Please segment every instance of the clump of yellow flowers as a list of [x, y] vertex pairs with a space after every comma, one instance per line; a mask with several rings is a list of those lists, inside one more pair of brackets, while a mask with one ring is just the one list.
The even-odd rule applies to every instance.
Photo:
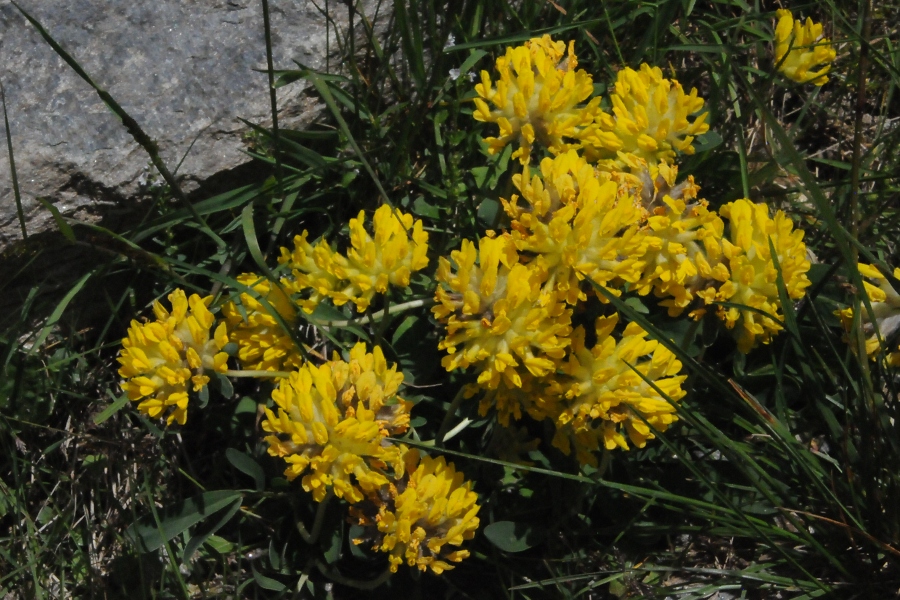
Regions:
[[[338, 307], [350, 302], [361, 312], [368, 309], [377, 295], [388, 293], [390, 287], [408, 287], [412, 273], [427, 267], [428, 236], [421, 221], [387, 205], [375, 210], [370, 231], [363, 211], [348, 223], [350, 247], [342, 254], [323, 240], [312, 246], [306, 241], [307, 233], [295, 238], [293, 251], [282, 247], [280, 261], [288, 273], [276, 281], [251, 272], [237, 276], [238, 289], [222, 305], [220, 322], [210, 310], [213, 297], [189, 296], [179, 289], [170, 294], [171, 311], [158, 302], [152, 305], [156, 320], [148, 323], [131, 322], [119, 359], [123, 390], [150, 417], [166, 417], [167, 423], [186, 424], [189, 393], [205, 393], [210, 371], [233, 377], [256, 377], [276, 382], [261, 423], [269, 453], [286, 461], [285, 478], [298, 480], [317, 503], [336, 496], [352, 506], [371, 506], [373, 497], [386, 499], [371, 512], [371, 523], [379, 538], [373, 549], [388, 554], [391, 572], [403, 563], [440, 574], [470, 554], [459, 546], [473, 537], [479, 525], [477, 495], [453, 464], [395, 444], [387, 438], [402, 435], [409, 429], [412, 404], [399, 395], [404, 377], [395, 364], [390, 366], [378, 344], [369, 352], [365, 343], [356, 343], [343, 358], [338, 353], [316, 365], [305, 358], [313, 356], [297, 347], [297, 323], [303, 313], [312, 313], [319, 302], [328, 299]], [[244, 370], [228, 371], [230, 353]], [[358, 507], [351, 514], [363, 514]]]
[[836, 59], [836, 53], [828, 38], [823, 37], [823, 25], [808, 18], [805, 23], [794, 19], [790, 10], [781, 9], [776, 12], [777, 22], [775, 33], [775, 62], [778, 70], [791, 80], [801, 83], [812, 83], [817, 86], [823, 86], [828, 80], [826, 74], [830, 71], [831, 63]]
[[[480, 396], [480, 413], [495, 411], [501, 424], [528, 416], [554, 423], [554, 445], [587, 464], [596, 465], [595, 451], [641, 447], [677, 420], [676, 405], [684, 397], [682, 364], [670, 350], [634, 323], [625, 324], [608, 303], [609, 296], [654, 294], [672, 317], [702, 318], [710, 309], [734, 335], [740, 353], [769, 342], [782, 328], [781, 285], [791, 300], [801, 299], [810, 283], [806, 275], [810, 266], [801, 232], [781, 210], [772, 217], [767, 204], [741, 199], [714, 210], [699, 194], [692, 176], [678, 183], [677, 156], [694, 153], [693, 140], [709, 130], [703, 100], [649, 64], [620, 70], [607, 108], [581, 84], [591, 78], [578, 70], [574, 47], [543, 36], [511, 49], [495, 63], [499, 77], [495, 88], [487, 71], [477, 89], [475, 120], [497, 123], [501, 135], [484, 139], [492, 154], [517, 141], [522, 170], [511, 177], [516, 193], [500, 200], [510, 225], [504, 233], [489, 232], [479, 241], [466, 240], [438, 265], [434, 315], [447, 329], [439, 348], [448, 351], [442, 363], [447, 370], [475, 368], [478, 378], [465, 390], [465, 397]], [[576, 318], [594, 295], [603, 308], [590, 337]], [[546, 154], [533, 170], [532, 157], [542, 147]]]
[[[170, 310], [154, 302], [154, 322], [132, 322], [119, 357], [123, 391], [148, 416], [184, 425], [191, 393], [206, 398], [210, 374], [258, 378], [269, 384], [259, 414], [268, 454], [285, 462], [284, 475], [322, 504], [336, 497], [349, 506], [350, 518], [364, 531], [354, 542], [386, 555], [391, 573], [403, 565], [440, 574], [470, 555], [463, 546], [479, 529], [479, 496], [454, 464], [407, 446], [440, 444], [450, 437], [423, 443], [412, 424], [403, 371], [386, 359], [385, 328], [326, 357], [323, 338], [341, 346], [333, 334], [341, 321], [320, 321], [314, 313], [322, 302], [342, 310], [354, 326], [386, 319], [400, 311], [428, 305], [441, 330], [438, 346], [445, 371], [471, 370], [474, 376], [457, 391], [459, 401], [477, 398], [481, 415], [493, 414], [506, 432], [493, 437], [527, 452], [540, 442], [518, 443], [523, 431], [514, 420], [544, 421], [551, 445], [585, 465], [598, 467], [600, 453], [641, 448], [676, 424], [685, 392], [681, 349], [645, 323], [629, 322], [615, 307], [652, 297], [669, 317], [724, 324], [741, 354], [772, 341], [785, 325], [784, 299], [800, 301], [811, 283], [803, 233], [784, 212], [745, 198], [723, 204], [704, 200], [692, 175], [679, 173], [678, 158], [695, 152], [694, 143], [709, 130], [704, 100], [656, 67], [621, 68], [607, 100], [595, 95], [592, 75], [579, 68], [574, 45], [544, 36], [509, 49], [496, 62], [496, 76], [484, 71], [476, 88], [474, 119], [500, 129], [483, 140], [492, 155], [511, 145], [514, 167], [500, 225], [430, 261], [428, 233], [422, 221], [388, 204], [348, 220], [343, 250], [325, 238], [310, 242], [307, 230], [294, 238], [292, 248], [281, 248], [274, 274], [243, 273], [220, 301], [175, 289], [169, 296]], [[835, 55], [817, 24], [794, 22], [789, 12], [779, 11], [775, 56], [787, 77], [821, 85]], [[900, 345], [882, 349], [875, 327], [890, 340], [900, 321], [900, 296], [876, 268], [860, 264], [874, 313], [861, 316], [869, 356], [885, 351], [888, 363], [900, 365]], [[397, 306], [390, 295], [420, 282], [434, 281], [423, 297]], [[847, 308], [840, 315], [849, 328], [856, 316]], [[433, 274], [413, 277], [435, 263]]]

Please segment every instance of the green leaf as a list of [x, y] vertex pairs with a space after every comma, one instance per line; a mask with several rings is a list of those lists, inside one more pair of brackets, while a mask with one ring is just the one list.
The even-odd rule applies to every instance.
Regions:
[[51, 214], [60, 231], [67, 240], [74, 243], [76, 240], [74, 233], [70, 225], [65, 220], [57, 208], [46, 199], [42, 197], [37, 197], [37, 199]]
[[142, 552], [148, 552], [156, 550], [169, 540], [185, 532], [192, 526], [244, 497], [240, 493], [230, 490], [219, 490], [205, 493], [177, 504], [160, 514], [160, 522], [158, 528], [153, 519], [144, 519], [131, 525], [125, 532], [125, 536]]
[[234, 549], [235, 545], [221, 537], [212, 534], [205, 542], [208, 547], [209, 547], [219, 554], [228, 554]]
[[188, 563], [195, 551], [209, 539], [237, 513], [241, 506], [241, 498], [237, 499], [214, 525], [192, 536], [185, 547], [182, 556], [182, 563]]
[[108, 406], [101, 412], [93, 418], [93, 422], [97, 425], [103, 423], [129, 403], [129, 400], [127, 394], [123, 394], [119, 398], [115, 399], [113, 403]]
[[265, 487], [265, 475], [261, 466], [250, 456], [234, 448], [228, 448], [225, 453], [227, 459], [236, 469], [249, 476], [254, 480], [256, 490], [261, 492]]
[[252, 568], [253, 577], [259, 587], [267, 590], [279, 592], [288, 589], [284, 584], [274, 579], [265, 576], [259, 573], [254, 565]]
[[52, 312], [46, 323], [31, 347], [28, 353], [30, 355], [37, 351], [42, 345], [76, 294], [80, 291], [87, 281], [95, 273], [91, 271], [82, 276], [70, 289]]
[[534, 546], [537, 542], [534, 531], [530, 526], [521, 523], [517, 523], [510, 521], [498, 521], [487, 526], [484, 530], [484, 535], [497, 547], [501, 550], [506, 552], [515, 553], [524, 551]]

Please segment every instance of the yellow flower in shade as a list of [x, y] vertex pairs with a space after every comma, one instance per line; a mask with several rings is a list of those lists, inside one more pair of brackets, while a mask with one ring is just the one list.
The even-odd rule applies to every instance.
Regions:
[[[330, 488], [338, 496], [352, 503], [361, 501], [364, 493], [374, 492], [390, 482], [384, 471], [389, 465], [402, 474], [402, 462], [399, 449], [384, 439], [392, 424], [378, 420], [382, 408], [393, 399], [383, 393], [394, 391], [395, 373], [387, 369], [379, 352], [370, 359], [355, 348], [350, 365], [336, 358], [318, 367], [305, 363], [287, 379], [283, 379], [271, 394], [279, 413], [266, 408], [266, 420], [262, 423], [263, 430], [271, 434], [266, 437], [270, 455], [283, 457], [288, 464], [285, 475], [290, 481], [303, 474], [302, 485], [318, 501], [322, 501]], [[398, 400], [399, 411], [407, 406]], [[399, 432], [404, 426], [400, 424], [393, 429]], [[396, 415], [391, 417], [395, 421], [401, 420]]]
[[502, 378], [496, 388], [485, 388], [476, 384], [466, 386], [464, 393], [466, 400], [479, 395], [479, 413], [484, 417], [492, 410], [496, 412], [498, 422], [505, 427], [510, 426], [510, 420], [520, 420], [525, 412], [538, 420], [545, 418], [555, 410], [559, 397], [559, 387], [553, 372], [537, 377], [526, 371], [520, 374], [520, 386], [509, 383]]
[[755, 204], [744, 198], [727, 204], [718, 211], [729, 220], [730, 238], [722, 241], [723, 261], [727, 263], [731, 276], [717, 289], [711, 287], [696, 293], [708, 303], [727, 302], [748, 308], [719, 306], [717, 314], [736, 337], [739, 351], [746, 353], [759, 343], [768, 344], [781, 329], [782, 313], [777, 284], [778, 273], [770, 251], [770, 239], [774, 248], [788, 296], [795, 301], [802, 298], [810, 282], [806, 274], [810, 267], [802, 230], [795, 230], [791, 219], [779, 210], [774, 218], [770, 217], [767, 205], [763, 203]]
[[[289, 334], [263, 304], [247, 293], [240, 293], [240, 307], [234, 302], [227, 302], [222, 309], [222, 313], [226, 320], [230, 333], [228, 339], [238, 345], [238, 357], [244, 369], [275, 371], [298, 368], [302, 362], [302, 358], [294, 342]], [[296, 308], [279, 286], [275, 285], [264, 277], [253, 273], [246, 273], [237, 277], [238, 282], [253, 289], [268, 302], [286, 324], [291, 325], [296, 319]]]
[[515, 195], [508, 201], [503, 201], [504, 208], [511, 219], [512, 237], [519, 251], [536, 257], [531, 262], [569, 304], [574, 304], [585, 296], [580, 290], [580, 281], [588, 278], [600, 285], [617, 287], [623, 282], [637, 282], [643, 267], [642, 257], [646, 250], [647, 242], [640, 233], [641, 211], [632, 196], [617, 197], [617, 184], [611, 181], [601, 182], [593, 168], [573, 151], [541, 161], [541, 175], [528, 179], [518, 174], [512, 178], [526, 204], [519, 206], [519, 196]]
[[687, 95], [678, 81], [664, 78], [661, 69], [643, 63], [638, 71], [627, 67], [618, 72], [614, 92], [610, 96], [612, 114], [604, 112], [598, 114], [593, 125], [584, 129], [580, 135], [589, 161], [598, 163], [599, 168], [615, 171], [640, 168], [644, 165], [673, 160], [677, 153], [694, 154], [692, 143], [695, 137], [708, 131], [709, 126], [705, 121], [708, 113], [703, 113], [691, 120], [689, 116], [702, 110], [704, 102], [693, 88]]
[[194, 293], [188, 298], [183, 290], [177, 289], [167, 296], [173, 310], [167, 311], [159, 301], [152, 306], [157, 320], [146, 323], [132, 321], [117, 361], [122, 364], [117, 373], [126, 380], [121, 385], [131, 401], [139, 402], [137, 409], [155, 419], [167, 412], [167, 425], [175, 421], [182, 425], [186, 422], [189, 391], [200, 392], [209, 381], [208, 371], [225, 373], [228, 355], [220, 350], [229, 342], [225, 323], [218, 324], [211, 340], [210, 335], [216, 319], [207, 308], [213, 297], [202, 298]]
[[484, 139], [491, 153], [496, 153], [512, 142], [517, 142], [519, 146], [512, 155], [524, 164], [529, 163], [533, 144], [536, 140], [554, 154], [574, 146], [565, 139], [574, 138], [579, 129], [591, 123], [599, 109], [600, 98], [595, 98], [583, 107], [577, 106], [593, 95], [593, 82], [590, 75], [577, 67], [577, 60], [574, 51], [574, 42], [569, 43], [566, 56], [566, 45], [560, 41], [552, 41], [548, 34], [540, 38], [534, 38], [521, 46], [508, 48], [505, 55], [497, 59], [496, 67], [499, 77], [495, 85], [487, 71], [481, 71], [481, 83], [475, 87], [478, 96], [474, 116], [477, 121], [496, 123], [500, 129], [499, 136]]
[[779, 9], [776, 14], [778, 19], [775, 32], [775, 60], [778, 70], [791, 80], [801, 83], [813, 82], [816, 86], [823, 86], [828, 80], [826, 74], [830, 71], [831, 63], [836, 59], [836, 53], [828, 38], [823, 37], [823, 27], [821, 23], [815, 23], [808, 17], [804, 25], [800, 20], [794, 20], [791, 10]]
[[438, 346], [449, 353], [442, 361], [442, 366], [449, 371], [472, 366], [479, 370], [478, 383], [488, 389], [496, 389], [503, 379], [509, 388], [522, 387], [522, 373], [527, 372], [539, 377], [554, 371], [568, 344], [571, 312], [553, 290], [543, 289], [539, 270], [518, 263], [517, 251], [507, 237], [485, 238], [480, 241], [478, 250], [470, 240], [463, 240], [461, 249], [450, 253], [457, 270], [453, 272], [450, 261], [441, 257], [436, 279], [441, 283], [436, 292], [437, 304], [432, 310], [439, 321], [446, 322], [447, 334]]
[[678, 316], [694, 301], [695, 293], [712, 280], [722, 282], [729, 278], [729, 271], [721, 261], [721, 242], [724, 232], [724, 224], [715, 212], [709, 210], [707, 202], [696, 198], [698, 189], [692, 177], [676, 186], [677, 168], [661, 163], [654, 170], [658, 175], [652, 179], [652, 172], [642, 172], [646, 180], [642, 189], [642, 197], [648, 212], [645, 229], [649, 247], [644, 257], [644, 270], [635, 291], [643, 295], [652, 291], [663, 300], [660, 304], [667, 307], [670, 316]]
[[[680, 386], [687, 376], [679, 375], [682, 365], [670, 351], [656, 341], [647, 339], [647, 333], [635, 323], [629, 323], [618, 344], [611, 335], [619, 316], [599, 317], [596, 323], [597, 343], [591, 350], [585, 347], [583, 327], [576, 328], [572, 341], [572, 350], [563, 370], [573, 381], [566, 392], [555, 418], [557, 430], [552, 443], [568, 455], [573, 447], [580, 462], [596, 466], [596, 459], [593, 453], [601, 447], [611, 451], [616, 448], [629, 449], [628, 441], [643, 449], [647, 440], [655, 437], [653, 430], [664, 431], [677, 419], [674, 406], [668, 400], [677, 402], [686, 394]], [[653, 388], [646, 380], [652, 381], [660, 392]]]
[[364, 537], [353, 541], [358, 544], [371, 542], [373, 549], [389, 554], [390, 569], [394, 573], [403, 562], [422, 571], [429, 569], [439, 575], [470, 555], [469, 551], [458, 548], [467, 540], [472, 539], [479, 525], [477, 514], [480, 509], [477, 493], [472, 490], [472, 483], [442, 457], [421, 456], [416, 449], [407, 450], [404, 446], [405, 477], [376, 494], [370, 495], [368, 501], [351, 509], [351, 514], [366, 530]]
[[[900, 328], [900, 295], [881, 272], [872, 265], [860, 263], [858, 267], [860, 274], [867, 279], [874, 281], [877, 285], [864, 280], [865, 291], [870, 301], [873, 313], [871, 316], [864, 306], [860, 309], [863, 332], [866, 336], [866, 352], [871, 360], [876, 360], [882, 349], [878, 334], [887, 346], [885, 357], [886, 364], [893, 366], [900, 366], [900, 346], [897, 341], [897, 333]], [[852, 306], [838, 312], [844, 326], [848, 331], [852, 327], [854, 312]], [[900, 278], [900, 267], [893, 270], [893, 278]]]
[[349, 222], [351, 246], [345, 256], [333, 250], [326, 242], [322, 241], [313, 249], [306, 241], [306, 232], [295, 239], [295, 249], [293, 254], [283, 247], [280, 263], [289, 265], [295, 280], [292, 286], [296, 292], [309, 295], [307, 300], [300, 303], [305, 312], [310, 313], [323, 298], [328, 297], [338, 306], [352, 301], [360, 312], [367, 310], [376, 293], [385, 294], [389, 285], [404, 287], [409, 285], [411, 274], [427, 266], [428, 234], [424, 231], [422, 221], [384, 205], [375, 211], [373, 218], [373, 236], [365, 230], [365, 214], [362, 210], [357, 217]]

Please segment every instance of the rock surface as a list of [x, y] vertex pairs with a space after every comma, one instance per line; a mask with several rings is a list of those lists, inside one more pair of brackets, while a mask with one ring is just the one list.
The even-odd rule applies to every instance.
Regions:
[[[262, 10], [259, 0], [157, 0], [153, 2], [113, 2], [109, 0], [19, 0], [19, 4], [44, 26], [100, 87], [106, 89], [158, 144], [164, 161], [171, 171], [183, 160], [176, 174], [187, 193], [210, 178], [248, 162], [242, 137], [248, 129], [237, 118], [257, 123], [270, 123]], [[8, 0], [0, 0], [0, 80], [5, 90], [15, 162], [29, 236], [55, 227], [51, 215], [35, 198], [44, 196], [66, 216], [95, 221], [116, 211], [125, 211], [145, 190], [150, 173], [148, 157], [97, 95], [56, 53]], [[320, 71], [336, 65], [335, 30], [312, 0], [271, 0], [270, 11], [276, 68], [294, 68], [293, 58]], [[0, 251], [21, 238], [9, 164], [5, 129], [0, 119]], [[310, 124], [323, 110], [314, 97], [305, 93], [305, 81], [279, 89], [280, 123], [295, 128]], [[332, 20], [341, 29], [346, 22], [346, 10]]]

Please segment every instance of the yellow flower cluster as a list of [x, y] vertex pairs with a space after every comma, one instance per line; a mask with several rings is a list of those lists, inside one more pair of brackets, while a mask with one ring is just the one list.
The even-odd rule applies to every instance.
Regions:
[[[884, 275], [873, 265], [861, 263], [857, 266], [862, 277], [876, 282], [863, 281], [865, 292], [871, 304], [873, 315], [862, 307], [860, 316], [863, 332], [866, 336], [865, 349], [870, 359], [875, 361], [883, 351], [885, 363], [891, 366], [900, 366], [900, 345], [897, 341], [897, 332], [900, 327], [900, 295]], [[845, 328], [849, 331], [853, 324], [854, 312], [852, 306], [838, 312]], [[894, 278], [900, 278], [900, 268], [895, 268], [892, 274]], [[878, 336], [888, 346], [883, 349]]]
[[228, 342], [227, 329], [224, 323], [219, 323], [211, 339], [210, 334], [216, 319], [208, 309], [212, 296], [202, 298], [194, 293], [188, 298], [183, 290], [177, 289], [168, 296], [172, 309], [168, 312], [159, 301], [154, 302], [153, 309], [156, 320], [143, 324], [133, 320], [124, 340], [118, 361], [121, 365], [117, 373], [125, 379], [121, 385], [131, 401], [138, 402], [138, 410], [155, 419], [167, 412], [167, 425], [175, 421], [182, 425], [186, 422], [189, 391], [200, 392], [209, 382], [208, 371], [225, 372], [228, 355], [221, 351]]
[[566, 45], [545, 35], [541, 38], [535, 38], [518, 47], [508, 48], [505, 55], [497, 59], [496, 67], [499, 77], [495, 85], [487, 71], [481, 71], [481, 82], [475, 88], [478, 95], [474, 117], [479, 121], [496, 123], [500, 129], [499, 137], [485, 138], [490, 153], [496, 153], [511, 142], [517, 142], [519, 146], [512, 155], [526, 165], [530, 161], [532, 145], [536, 140], [553, 152], [561, 152], [571, 145], [565, 140], [577, 137], [579, 130], [592, 122], [599, 108], [600, 98], [594, 98], [587, 106], [577, 107], [594, 93], [591, 75], [577, 68], [577, 59], [574, 53], [574, 42], [570, 42], [566, 55]]
[[461, 249], [452, 252], [451, 257], [458, 268], [453, 273], [450, 261], [442, 257], [438, 268], [437, 279], [446, 284], [447, 289], [439, 286], [436, 297], [439, 303], [433, 310], [438, 319], [447, 319], [447, 335], [438, 348], [447, 350], [449, 354], [441, 363], [448, 371], [473, 365], [480, 369], [479, 384], [488, 389], [496, 389], [502, 381], [508, 386], [520, 388], [524, 372], [540, 377], [555, 370], [556, 362], [564, 356], [570, 330], [570, 311], [553, 290], [542, 287], [541, 273], [537, 269], [518, 263], [518, 255], [507, 237], [492, 238], [486, 237], [480, 241], [478, 251], [470, 241], [464, 240]]
[[612, 281], [636, 283], [643, 265], [641, 259], [646, 249], [646, 240], [638, 234], [642, 213], [631, 197], [617, 198], [617, 185], [611, 181], [601, 182], [595, 169], [573, 151], [541, 162], [541, 174], [529, 180], [518, 174], [512, 178], [527, 205], [519, 206], [516, 194], [503, 206], [511, 219], [511, 237], [519, 251], [537, 257], [532, 263], [569, 304], [574, 304], [585, 295], [579, 291], [580, 282], [587, 278], [605, 286]]
[[[240, 293], [240, 305], [230, 301], [221, 308], [230, 332], [229, 340], [238, 345], [238, 357], [244, 369], [271, 371], [280, 371], [299, 368], [302, 363], [302, 358], [291, 336], [260, 301], [247, 293]], [[296, 308], [280, 286], [257, 274], [247, 273], [237, 277], [238, 282], [254, 290], [275, 310], [285, 324], [290, 325], [295, 321], [297, 314]]]
[[422, 571], [430, 568], [436, 575], [455, 567], [450, 563], [459, 562], [469, 556], [469, 550], [459, 549], [465, 540], [472, 539], [479, 525], [477, 496], [468, 480], [442, 457], [421, 456], [416, 449], [407, 450], [404, 446], [405, 476], [380, 493], [370, 496], [369, 501], [353, 508], [351, 513], [365, 529], [364, 537], [353, 541], [358, 544], [369, 542], [374, 549], [389, 554], [390, 568], [394, 573], [403, 562]]
[[816, 86], [823, 86], [828, 80], [826, 74], [830, 71], [831, 63], [836, 59], [836, 53], [828, 38], [823, 38], [823, 27], [821, 23], [815, 23], [808, 17], [804, 25], [800, 20], [795, 20], [790, 10], [781, 9], [776, 12], [777, 20], [775, 32], [775, 60], [778, 70], [791, 80], [801, 83], [813, 82]]
[[695, 137], [708, 131], [705, 113], [690, 117], [702, 110], [704, 103], [694, 88], [688, 95], [677, 81], [664, 78], [660, 69], [642, 63], [638, 71], [626, 67], [618, 73], [614, 92], [610, 97], [612, 114], [601, 109], [601, 97], [593, 95], [592, 77], [578, 67], [573, 42], [568, 45], [545, 36], [530, 40], [521, 46], [508, 48], [505, 55], [496, 60], [495, 67], [499, 77], [495, 84], [487, 71], [481, 71], [481, 83], [477, 84], [474, 116], [477, 121], [496, 123], [500, 129], [499, 136], [484, 138], [489, 150], [494, 155], [510, 143], [519, 143], [513, 155], [525, 166], [530, 162], [534, 143], [538, 142], [554, 156], [573, 149], [582, 149], [589, 160], [607, 171], [638, 170], [661, 161], [673, 161], [677, 152], [694, 153], [692, 143]]
[[[402, 473], [403, 465], [399, 449], [385, 439], [388, 434], [405, 430], [408, 423], [408, 403], [394, 395], [403, 377], [394, 368], [388, 369], [380, 348], [376, 347], [373, 354], [367, 355], [361, 342], [351, 351], [351, 363], [343, 362], [337, 355], [330, 361], [317, 367], [305, 362], [271, 393], [279, 413], [266, 408], [266, 419], [262, 424], [263, 430], [271, 434], [266, 437], [270, 455], [283, 457], [289, 466], [284, 474], [290, 481], [304, 474], [301, 485], [318, 501], [322, 501], [331, 488], [337, 496], [353, 503], [362, 500], [364, 492], [372, 493], [391, 482], [384, 471], [389, 466]], [[382, 410], [391, 405], [399, 407], [395, 410]]]
[[[803, 230], [794, 230], [792, 220], [781, 211], [777, 211], [774, 218], [770, 217], [767, 205], [752, 203], [745, 199], [727, 204], [720, 209], [720, 214], [730, 220], [730, 240], [722, 239], [722, 254], [731, 275], [718, 289], [710, 288], [697, 293], [708, 303], [725, 302], [739, 306], [719, 306], [717, 314], [734, 333], [740, 351], [746, 353], [759, 343], [768, 344], [781, 329], [782, 316], [778, 290], [779, 271], [789, 298], [796, 300], [802, 298], [810, 282], [806, 274], [810, 266], [803, 240]], [[770, 252], [774, 248], [775, 256]]]
[[705, 200], [696, 200], [698, 189], [691, 176], [683, 184], [675, 185], [677, 169], [662, 162], [656, 170], [658, 175], [651, 181], [644, 182], [641, 189], [642, 201], [647, 212], [644, 230], [648, 240], [641, 278], [635, 289], [641, 295], [647, 295], [652, 289], [656, 297], [663, 298], [660, 304], [667, 307], [670, 316], [679, 316], [695, 299], [697, 291], [712, 281], [725, 282], [729, 276], [728, 268], [721, 262], [721, 243], [725, 226], [716, 212], [710, 210]]
[[597, 344], [590, 350], [585, 345], [585, 330], [576, 327], [572, 342], [572, 352], [562, 370], [571, 381], [555, 413], [549, 416], [555, 420], [557, 428], [553, 443], [568, 455], [573, 444], [580, 462], [597, 466], [593, 452], [601, 448], [608, 450], [629, 448], [626, 437], [638, 447], [644, 447], [647, 440], [655, 437], [653, 430], [664, 432], [676, 419], [674, 403], [686, 394], [680, 386], [687, 376], [679, 375], [682, 365], [670, 351], [656, 341], [646, 339], [647, 333], [633, 322], [627, 326], [618, 342], [611, 335], [618, 321], [618, 315], [598, 318], [596, 324]]
[[[618, 72], [614, 93], [610, 95], [612, 114], [602, 112], [597, 116], [595, 124], [582, 134], [586, 156], [602, 169], [611, 171], [636, 170], [661, 161], [672, 161], [678, 152], [694, 154], [692, 143], [695, 137], [708, 131], [709, 126], [706, 122], [707, 112], [689, 121], [689, 116], [702, 110], [705, 101], [698, 97], [696, 88], [687, 95], [678, 81], [664, 78], [659, 68], [641, 64], [639, 72], [627, 67]], [[618, 144], [609, 143], [615, 138]]]
[[365, 227], [365, 213], [361, 210], [358, 217], [349, 221], [350, 247], [345, 255], [335, 250], [323, 239], [314, 247], [307, 240], [307, 232], [294, 238], [294, 251], [282, 247], [279, 263], [288, 266], [292, 275], [283, 284], [290, 292], [303, 296], [299, 303], [305, 313], [312, 313], [322, 299], [330, 298], [338, 307], [351, 301], [361, 313], [368, 308], [376, 294], [386, 294], [389, 285], [404, 287], [409, 285], [411, 274], [428, 266], [428, 234], [424, 231], [422, 221], [383, 204], [375, 213], [373, 217], [373, 235], [369, 234]]

